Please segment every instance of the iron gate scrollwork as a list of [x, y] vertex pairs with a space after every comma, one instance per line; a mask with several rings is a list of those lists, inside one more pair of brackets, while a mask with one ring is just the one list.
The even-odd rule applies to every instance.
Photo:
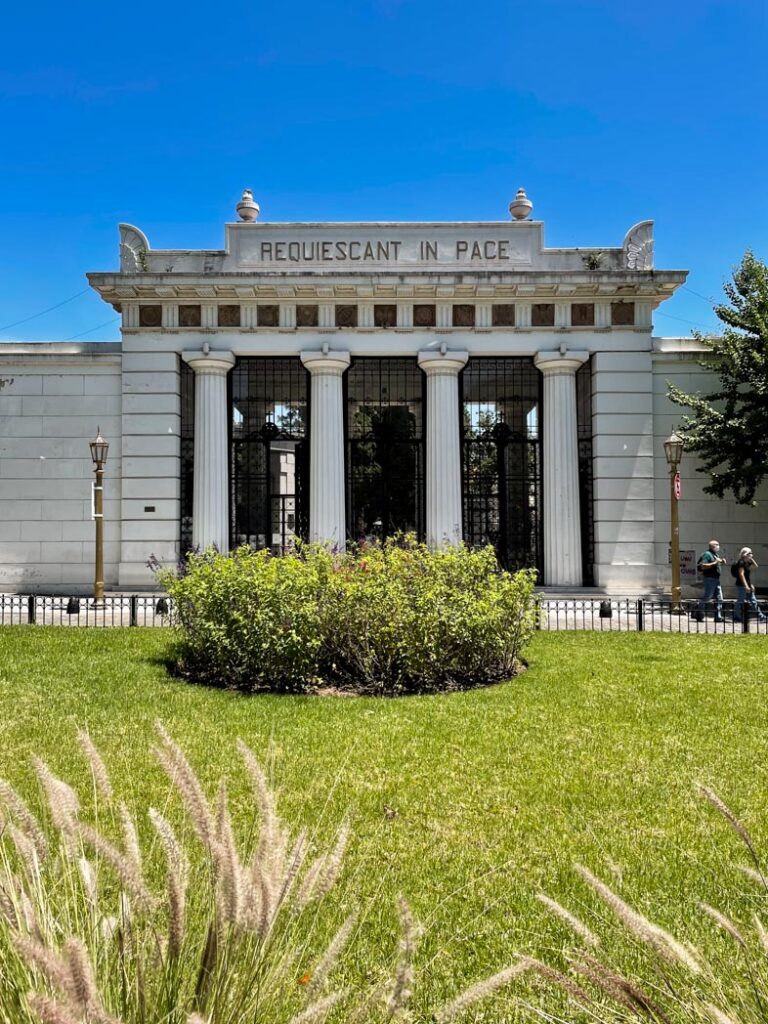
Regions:
[[231, 377], [231, 543], [233, 547], [246, 544], [256, 548], [268, 548], [278, 555], [290, 549], [298, 538], [306, 538], [308, 531], [309, 422], [308, 374], [298, 358], [265, 358], [238, 358]]
[[531, 358], [471, 358], [461, 376], [463, 509], [465, 542], [473, 548], [493, 544], [500, 563], [506, 568], [542, 567], [542, 486], [540, 432], [541, 380]]
[[425, 379], [414, 358], [355, 358], [345, 376], [348, 516], [348, 533], [352, 541], [386, 538], [397, 532], [414, 532], [420, 540], [424, 535], [424, 401]]

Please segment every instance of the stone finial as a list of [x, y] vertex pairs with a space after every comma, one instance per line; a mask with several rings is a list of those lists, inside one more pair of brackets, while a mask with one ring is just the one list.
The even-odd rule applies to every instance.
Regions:
[[514, 199], [509, 205], [509, 211], [513, 218], [517, 220], [523, 220], [529, 217], [533, 209], [533, 205], [526, 195], [525, 189], [521, 187], [518, 189]]
[[241, 200], [236, 207], [236, 211], [241, 220], [247, 222], [256, 222], [260, 211], [260, 206], [253, 200], [253, 194], [251, 189], [245, 189], [242, 194]]

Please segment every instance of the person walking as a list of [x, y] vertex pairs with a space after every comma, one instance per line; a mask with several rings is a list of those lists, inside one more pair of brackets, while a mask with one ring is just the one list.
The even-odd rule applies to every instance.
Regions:
[[704, 593], [698, 604], [696, 617], [699, 621], [703, 621], [706, 613], [705, 608], [710, 601], [715, 600], [715, 622], [723, 622], [723, 595], [720, 580], [720, 567], [726, 560], [719, 555], [720, 546], [718, 541], [713, 539], [709, 541], [708, 549], [702, 553], [698, 560], [697, 567], [703, 576]]
[[740, 552], [738, 561], [730, 568], [736, 582], [737, 600], [734, 609], [734, 622], [741, 622], [744, 614], [754, 613], [759, 621], [763, 621], [767, 618], [760, 609], [756, 599], [755, 589], [751, 579], [751, 570], [759, 567], [755, 560], [750, 547], [743, 547]]

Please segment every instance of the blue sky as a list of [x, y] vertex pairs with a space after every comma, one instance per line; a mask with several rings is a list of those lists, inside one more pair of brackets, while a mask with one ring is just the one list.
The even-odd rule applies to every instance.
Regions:
[[689, 285], [655, 314], [656, 333], [672, 335], [715, 324], [709, 303], [747, 247], [768, 259], [768, 5], [762, 0], [624, 3], [619, 0], [514, 2], [406, 0], [264, 4], [41, 3], [13, 5], [0, 19], [3, 57], [0, 69], [0, 339], [117, 339], [113, 310], [88, 293], [22, 325], [5, 328], [86, 289], [85, 272], [117, 267], [117, 222], [138, 224], [156, 247], [219, 247], [242, 187], [251, 186], [267, 220], [448, 220], [507, 219], [507, 203], [522, 183], [533, 200], [549, 245], [619, 245], [629, 225], [646, 217], [656, 220], [656, 266], [690, 269]]

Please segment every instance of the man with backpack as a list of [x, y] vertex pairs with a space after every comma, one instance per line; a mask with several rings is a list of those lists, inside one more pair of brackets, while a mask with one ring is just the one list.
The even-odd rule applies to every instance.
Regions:
[[752, 611], [759, 621], [764, 621], [766, 617], [759, 608], [756, 598], [754, 586], [751, 581], [751, 570], [758, 567], [750, 548], [746, 546], [740, 550], [739, 559], [729, 568], [736, 583], [737, 601], [734, 610], [734, 622], [741, 622], [744, 614]]
[[727, 561], [719, 556], [719, 541], [712, 539], [709, 543], [708, 549], [702, 553], [698, 560], [697, 567], [703, 578], [704, 591], [703, 596], [698, 605], [696, 618], [700, 621], [704, 621], [706, 604], [715, 599], [715, 622], [723, 622], [723, 597], [720, 579], [720, 566]]

